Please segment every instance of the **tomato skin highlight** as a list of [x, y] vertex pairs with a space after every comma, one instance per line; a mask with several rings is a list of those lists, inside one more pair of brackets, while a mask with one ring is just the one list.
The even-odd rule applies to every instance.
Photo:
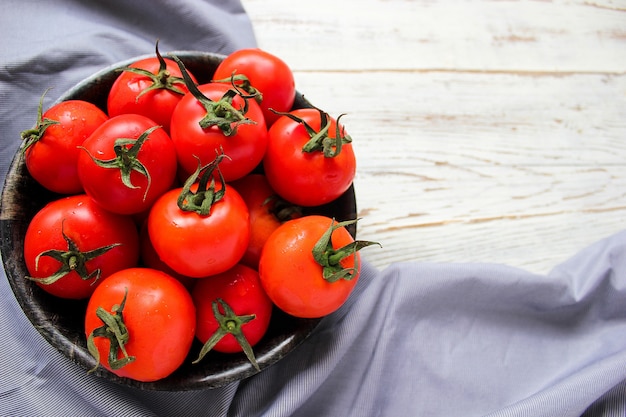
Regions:
[[138, 139], [144, 132], [156, 126], [155, 122], [144, 116], [132, 114], [123, 114], [110, 119], [93, 132], [85, 141], [78, 159], [78, 173], [86, 193], [107, 210], [121, 214], [136, 214], [147, 210], [158, 197], [171, 188], [176, 178], [177, 168], [174, 146], [170, 138], [162, 128], [158, 128], [150, 133], [137, 154], [137, 159], [144, 165], [150, 176], [150, 185], [147, 177], [136, 171], [130, 172], [130, 181], [135, 188], [130, 188], [123, 183], [121, 169], [100, 167], [93, 161], [92, 156], [101, 160], [109, 160], [116, 157], [114, 147], [116, 140], [121, 138]]
[[260, 104], [267, 125], [271, 126], [280, 116], [269, 109], [287, 113], [291, 109], [295, 100], [295, 81], [292, 71], [286, 63], [275, 55], [257, 48], [248, 48], [235, 51], [226, 57], [217, 68], [213, 76], [213, 80], [229, 80], [233, 72], [237, 75], [242, 74], [246, 76], [252, 86], [261, 92], [263, 99]]
[[[303, 146], [309, 141], [310, 137], [303, 125], [283, 115], [269, 128], [269, 140], [263, 163], [266, 177], [274, 190], [285, 199], [298, 205], [305, 206], [319, 206], [334, 200], [343, 194], [351, 185], [356, 172], [356, 158], [351, 143], [344, 144], [339, 155], [332, 157], [325, 157], [321, 150], [308, 153], [302, 151]], [[314, 129], [319, 132], [321, 126], [319, 110], [307, 108], [290, 112], [304, 120]], [[331, 118], [328, 131], [331, 138], [336, 138], [336, 121]]]
[[117, 375], [144, 382], [155, 381], [166, 377], [175, 371], [187, 357], [195, 335], [195, 307], [190, 295], [179, 281], [163, 272], [146, 268], [129, 268], [110, 275], [98, 288], [90, 298], [85, 315], [85, 333], [87, 337], [95, 329], [104, 324], [95, 314], [96, 308], [101, 307], [110, 312], [113, 306], [121, 303], [127, 290], [127, 297], [123, 311], [123, 317], [130, 336], [125, 346], [128, 355], [136, 357], [134, 361], [114, 371], [108, 363], [109, 341], [103, 337], [93, 338], [99, 352], [101, 365]]
[[[236, 265], [244, 254], [250, 238], [249, 213], [244, 201], [234, 188], [227, 185], [223, 199], [214, 204], [209, 215], [203, 217], [195, 212], [182, 211], [177, 204], [177, 199], [183, 188], [171, 189], [154, 203], [147, 220], [148, 233], [154, 249], [163, 262], [178, 273], [188, 277], [201, 278], [221, 273]], [[221, 190], [221, 184], [216, 183], [216, 191]]]
[[[107, 107], [109, 116], [113, 117], [122, 114], [139, 114], [149, 118], [169, 132], [171, 117], [174, 109], [183, 96], [188, 90], [184, 83], [176, 83], [175, 86], [184, 94], [179, 94], [164, 88], [152, 90], [142, 94], [141, 93], [152, 85], [153, 81], [147, 76], [124, 70], [112, 85], [107, 98]], [[160, 64], [156, 57], [151, 57], [134, 62], [130, 67], [144, 69], [158, 75]], [[165, 57], [166, 69], [172, 77], [182, 77], [179, 67], [174, 61]], [[190, 74], [191, 78], [195, 80], [194, 75]]]
[[[356, 274], [351, 280], [340, 280], [330, 283], [323, 278], [323, 269], [315, 260], [312, 253], [313, 247], [331, 225], [332, 219], [324, 216], [311, 215], [288, 221], [280, 226], [268, 239], [262, 252], [259, 267], [259, 275], [264, 289], [275, 305], [288, 314], [303, 318], [320, 318], [337, 310], [347, 300], [358, 280], [360, 274]], [[332, 245], [335, 250], [354, 241], [348, 230], [342, 227], [334, 231], [331, 238]], [[356, 268], [360, 272], [361, 264], [360, 254], [357, 252], [340, 261], [344, 268]]]
[[[212, 303], [219, 298], [225, 301], [233, 310], [239, 316], [254, 314], [255, 318], [242, 326], [242, 332], [252, 347], [257, 344], [267, 332], [272, 314], [272, 303], [260, 284], [258, 271], [241, 264], [239, 264], [223, 273], [199, 280], [192, 290], [191, 295], [196, 305], [196, 320], [197, 324], [196, 335], [197, 339], [204, 343], [214, 334], [218, 327], [218, 323], [212, 310]], [[212, 349], [218, 352], [229, 353], [241, 352], [242, 348], [232, 334], [226, 334]]]
[[[170, 131], [172, 140], [175, 146], [180, 168], [180, 176], [186, 179], [196, 170], [199, 158], [202, 165], [206, 165], [215, 159], [217, 153], [223, 152], [229, 157], [220, 164], [220, 171], [227, 182], [238, 179], [250, 173], [261, 163], [267, 146], [268, 136], [267, 127], [259, 105], [252, 99], [248, 100], [248, 109], [245, 116], [254, 123], [248, 124], [240, 124], [237, 128], [236, 133], [228, 137], [216, 126], [202, 128], [199, 124], [206, 114], [205, 107], [189, 92], [182, 99], [173, 112]], [[229, 85], [220, 83], [208, 83], [197, 86], [201, 93], [213, 101], [219, 101], [222, 96], [231, 89]], [[244, 99], [237, 95], [233, 99], [233, 106], [238, 109], [243, 108]]]
[[52, 284], [43, 284], [35, 281], [38, 286], [54, 296], [71, 299], [83, 299], [89, 297], [101, 282], [109, 275], [119, 270], [135, 266], [139, 256], [139, 242], [138, 233], [131, 218], [106, 211], [85, 194], [60, 198], [49, 203], [34, 216], [29, 225], [24, 239], [24, 256], [27, 268], [31, 277], [38, 278], [49, 277], [61, 267], [61, 262], [47, 256], [40, 256], [38, 264], [36, 259], [39, 254], [49, 249], [68, 250], [68, 244], [62, 236], [62, 232], [75, 243], [82, 253], [112, 244], [120, 244], [99, 256], [86, 262], [87, 273], [100, 269], [101, 275], [99, 280], [83, 280], [76, 271], [72, 271]]
[[109, 118], [104, 112], [93, 104], [82, 100], [69, 100], [56, 104], [43, 113], [42, 118], [59, 122], [48, 127], [40, 139], [27, 148], [25, 154], [25, 164], [32, 177], [40, 184], [51, 191], [61, 194], [77, 194], [83, 192], [83, 188], [77, 172], [77, 161], [80, 151], [79, 147], [92, 132]]

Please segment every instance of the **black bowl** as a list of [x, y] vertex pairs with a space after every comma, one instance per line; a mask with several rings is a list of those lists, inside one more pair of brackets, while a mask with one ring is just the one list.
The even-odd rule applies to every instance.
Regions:
[[[0, 207], [0, 232], [2, 240], [0, 249], [6, 276], [18, 302], [30, 321], [49, 343], [86, 371], [93, 368], [97, 364], [86, 348], [83, 317], [80, 312], [85, 310], [86, 301], [72, 301], [56, 298], [43, 291], [33, 282], [25, 278], [27, 274], [23, 253], [25, 232], [34, 214], [51, 200], [61, 197], [42, 188], [29, 174], [18, 149], [5, 180]], [[147, 390], [180, 391], [219, 387], [251, 376], [258, 372], [248, 361], [244, 354], [222, 354], [212, 351], [199, 364], [191, 365], [191, 360], [197, 357], [201, 344], [195, 341], [188, 359], [180, 368], [167, 378], [147, 383], [119, 377], [101, 367], [88, 377], [100, 377], [119, 384]], [[292, 351], [311, 334], [321, 319], [295, 318], [275, 309], [267, 335], [253, 348], [261, 371], [275, 363]], [[146, 55], [127, 60], [106, 68], [82, 81], [61, 96], [56, 102], [71, 99], [78, 99], [90, 101], [106, 111], [107, 91], [119, 74], [116, 70], [151, 55]], [[170, 53], [179, 57], [185, 65], [198, 79], [199, 83], [208, 82], [224, 55], [191, 51], [181, 51]], [[351, 188], [335, 201], [324, 206], [307, 209], [309, 213], [323, 214], [341, 220], [356, 219], [355, 189]], [[312, 107], [298, 91], [294, 108]], [[350, 231], [355, 237], [357, 228], [353, 226]]]

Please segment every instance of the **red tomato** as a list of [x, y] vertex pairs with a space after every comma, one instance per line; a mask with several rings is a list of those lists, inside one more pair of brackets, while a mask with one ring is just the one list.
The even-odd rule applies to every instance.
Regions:
[[[215, 194], [224, 189], [223, 198], [212, 204], [209, 214], [200, 214], [194, 211], [183, 211], [178, 204], [178, 200], [184, 188], [170, 190], [155, 202], [149, 214], [147, 222], [150, 239], [156, 252], [163, 262], [180, 274], [191, 277], [200, 278], [224, 272], [237, 264], [243, 255], [249, 242], [250, 231], [248, 210], [242, 198], [232, 187], [218, 183], [214, 187]], [[197, 189], [197, 184], [192, 189]]]
[[24, 257], [29, 274], [41, 288], [53, 295], [64, 298], [77, 299], [88, 298], [105, 277], [119, 270], [135, 266], [138, 262], [139, 250], [138, 234], [132, 219], [128, 217], [114, 214], [103, 209], [87, 196], [82, 194], [63, 198], [49, 203], [36, 214], [31, 221], [25, 234], [24, 249]]
[[[135, 62], [125, 69], [113, 84], [109, 92], [107, 104], [109, 117], [113, 117], [122, 114], [140, 114], [149, 118], [169, 132], [171, 116], [174, 109], [183, 96], [188, 90], [182, 78], [181, 72], [177, 64], [171, 59], [162, 58], [157, 50], [157, 56], [140, 60]], [[195, 77], [190, 73], [191, 78], [195, 81]]]
[[295, 99], [295, 83], [293, 73], [287, 64], [279, 58], [263, 50], [253, 48], [239, 50], [232, 53], [225, 58], [216, 69], [213, 79], [228, 82], [232, 75], [245, 75], [252, 87], [261, 94], [262, 100], [260, 104], [268, 127], [280, 116], [269, 109], [284, 112], [291, 110]]
[[[346, 301], [358, 280], [361, 266], [360, 255], [355, 249], [339, 259], [335, 259], [337, 250], [347, 245], [353, 244], [354, 240], [346, 228], [342, 226], [335, 229], [330, 229], [334, 221], [326, 216], [310, 215], [289, 221], [280, 226], [268, 239], [262, 252], [259, 267], [260, 278], [265, 291], [276, 306], [290, 315], [306, 318], [318, 318], [334, 312]], [[323, 246], [320, 255], [324, 258], [324, 262], [315, 259], [314, 248], [328, 232], [332, 230], [328, 244]], [[328, 263], [331, 268], [324, 268], [323, 263]], [[344, 278], [340, 277], [342, 271], [346, 274]], [[327, 278], [323, 277], [326, 272], [330, 274]]]
[[[105, 279], [92, 295], [88, 303], [85, 315], [85, 332], [90, 352], [102, 366], [119, 376], [145, 382], [155, 381], [166, 377], [179, 368], [188, 355], [195, 333], [195, 307], [189, 293], [179, 281], [163, 272], [145, 268], [130, 268], [118, 272]], [[115, 321], [116, 326], [107, 326], [99, 316], [104, 312]], [[112, 345], [117, 361], [112, 363], [108, 356]], [[113, 335], [116, 329], [123, 343], [119, 345]]]
[[166, 132], [147, 117], [133, 114], [126, 114], [113, 117], [99, 127], [83, 144], [83, 149], [78, 158], [78, 173], [86, 193], [105, 209], [122, 214], [136, 214], [147, 210], [158, 197], [171, 188], [176, 178], [177, 166], [174, 145]]
[[[269, 139], [264, 162], [265, 174], [272, 188], [283, 198], [300, 206], [317, 206], [325, 204], [339, 197], [350, 187], [356, 173], [356, 160], [349, 137], [345, 134], [343, 126], [339, 125], [339, 138], [343, 138], [340, 149], [336, 147], [338, 134], [336, 121], [325, 113], [313, 108], [294, 110], [291, 114], [306, 123], [313, 131], [309, 132], [303, 123], [298, 122], [287, 116], [283, 116], [273, 124], [269, 131]], [[320, 132], [324, 119], [328, 128], [326, 134], [316, 136], [321, 142], [306, 152], [304, 149], [312, 144], [311, 137]]]
[[147, 226], [147, 220], [142, 226], [139, 233], [140, 245], [140, 258], [143, 266], [153, 269], [160, 270], [177, 279], [189, 290], [194, 286], [197, 280], [193, 278], [182, 275], [178, 273], [164, 263], [156, 252], [149, 237]]
[[[222, 100], [225, 94], [234, 92], [228, 84], [209, 83], [198, 86], [199, 91], [210, 100], [209, 106], [221, 103], [214, 109], [216, 116], [213, 120], [223, 123], [221, 128], [215, 125], [202, 128], [200, 123], [207, 114], [207, 109], [192, 93], [186, 94], [173, 112], [171, 124], [171, 138], [175, 145], [179, 164], [185, 178], [191, 175], [196, 169], [199, 159], [204, 166], [216, 157], [216, 153], [222, 151], [230, 158], [220, 163], [220, 169], [226, 181], [236, 180], [248, 174], [261, 163], [267, 146], [267, 128], [260, 107], [253, 99], [245, 99], [235, 93], [232, 99], [232, 105]], [[248, 107], [241, 124], [224, 118], [243, 111], [246, 100]], [[231, 131], [226, 133], [222, 129]]]
[[[253, 364], [258, 369], [251, 347], [257, 344], [265, 334], [269, 326], [273, 305], [261, 285], [257, 271], [243, 265], [239, 264], [228, 271], [199, 281], [192, 291], [192, 297], [197, 309], [197, 322], [196, 337], [205, 345], [200, 355], [199, 360], [210, 350], [226, 353], [234, 353], [244, 351]], [[212, 337], [214, 338], [207, 346], [207, 343]], [[216, 317], [215, 308], [218, 313]]]
[[245, 201], [250, 214], [250, 242], [245, 253], [240, 262], [256, 270], [258, 268], [261, 251], [267, 239], [284, 221], [302, 216], [300, 208], [293, 205], [281, 199], [270, 186], [265, 176], [261, 174], [251, 174], [230, 184], [236, 189]]
[[92, 104], [81, 100], [68, 100], [52, 106], [42, 116], [41, 111], [42, 102], [40, 104], [37, 125], [32, 129], [23, 131], [25, 164], [32, 177], [44, 187], [54, 192], [62, 194], [73, 194], [82, 193], [83, 189], [77, 171], [77, 160], [80, 152], [79, 147], [92, 132], [109, 118], [101, 109]]

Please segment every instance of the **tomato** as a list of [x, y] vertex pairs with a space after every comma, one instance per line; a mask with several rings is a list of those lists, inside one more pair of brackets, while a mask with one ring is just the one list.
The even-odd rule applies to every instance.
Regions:
[[172, 187], [176, 178], [177, 166], [174, 145], [166, 132], [147, 117], [133, 114], [124, 114], [111, 118], [97, 129], [84, 143], [78, 159], [78, 174], [86, 193], [105, 209], [122, 214], [136, 214], [147, 210], [157, 198]]
[[245, 75], [252, 87], [260, 93], [262, 98], [260, 103], [267, 125], [271, 126], [279, 116], [270, 109], [282, 112], [286, 112], [292, 109], [296, 94], [294, 77], [290, 68], [283, 60], [268, 52], [255, 48], [237, 50], [229, 55], [219, 64], [212, 79], [229, 82], [232, 75]]
[[80, 100], [68, 100], [54, 105], [42, 114], [43, 95], [39, 105], [37, 125], [33, 128], [22, 132], [22, 138], [25, 142], [24, 147], [25, 164], [32, 177], [44, 187], [54, 192], [62, 194], [73, 194], [82, 193], [83, 189], [77, 171], [77, 160], [80, 152], [78, 148], [93, 131], [108, 119], [107, 115], [100, 109], [93, 104]]
[[140, 244], [140, 257], [142, 265], [149, 268], [159, 270], [168, 274], [180, 281], [189, 291], [196, 284], [196, 279], [188, 277], [178, 273], [164, 263], [156, 252], [149, 237], [147, 226], [147, 221], [142, 224], [139, 234]]
[[[350, 139], [340, 124], [326, 113], [314, 108], [297, 109], [289, 114], [293, 117], [283, 116], [273, 124], [269, 131], [269, 140], [263, 164], [268, 181], [274, 190], [283, 198], [300, 206], [317, 206], [325, 204], [339, 197], [350, 187], [356, 173], [356, 160]], [[325, 133], [323, 127], [328, 128]]]
[[273, 305], [261, 285], [257, 271], [244, 265], [238, 264], [228, 271], [199, 281], [192, 291], [192, 297], [197, 309], [197, 323], [196, 336], [204, 345], [197, 362], [210, 350], [226, 353], [234, 353], [244, 351], [254, 366], [258, 367], [251, 348], [260, 341], [268, 329], [272, 313]]
[[[174, 142], [179, 165], [185, 178], [195, 171], [199, 158], [202, 164], [207, 164], [215, 158], [216, 154], [222, 151], [229, 157], [219, 167], [226, 181], [232, 181], [247, 175], [261, 163], [267, 146], [267, 127], [259, 105], [252, 99], [244, 99], [226, 84], [216, 83], [207, 83], [194, 88], [188, 84], [191, 92], [184, 96], [173, 112], [170, 129], [172, 141]], [[205, 122], [209, 123], [205, 128], [200, 124]], [[205, 117], [210, 113], [214, 115], [206, 119]]]
[[262, 249], [266, 241], [273, 231], [277, 229], [284, 221], [301, 216], [301, 209], [281, 199], [271, 187], [263, 174], [251, 174], [229, 184], [235, 188], [245, 201], [250, 215], [250, 242], [245, 253], [240, 262], [257, 270]]
[[[108, 115], [112, 117], [122, 114], [141, 114], [153, 120], [156, 124], [161, 125], [168, 133], [172, 113], [177, 104], [188, 91], [179, 68], [173, 60], [162, 57], [156, 48], [156, 56], [139, 60], [128, 66], [114, 82], [109, 92], [107, 101]], [[195, 76], [189, 74], [195, 83]]]
[[[189, 353], [195, 334], [195, 307], [190, 295], [179, 281], [163, 272], [147, 268], [130, 268], [112, 274], [98, 287], [89, 300], [85, 315], [85, 331], [89, 351], [102, 366], [119, 376], [145, 382], [155, 381], [166, 377], [179, 368]], [[102, 320], [101, 316], [108, 317], [107, 324]], [[120, 344], [115, 336], [119, 336]]]
[[[180, 274], [191, 277], [200, 278], [224, 272], [238, 263], [245, 251], [250, 239], [249, 213], [243, 200], [236, 190], [222, 182], [208, 184], [196, 183], [193, 175], [184, 187], [171, 190], [157, 200], [150, 211], [147, 222], [148, 232], [154, 249], [163, 262]], [[211, 170], [206, 170], [204, 177], [213, 175]]]
[[317, 215], [310, 215], [289, 221], [280, 226], [268, 239], [262, 252], [259, 267], [260, 278], [265, 291], [276, 306], [290, 315], [306, 318], [318, 318], [334, 312], [347, 300], [359, 278], [361, 265], [359, 249], [374, 243], [355, 241], [345, 227], [346, 223], [335, 223], [333, 219]]
[[139, 250], [138, 234], [132, 219], [128, 217], [114, 214], [103, 209], [85, 194], [66, 197], [50, 202], [33, 217], [26, 231], [24, 243], [24, 258], [28, 272], [36, 284], [49, 293], [58, 297], [73, 299], [88, 298], [105, 277], [119, 270], [135, 266], [138, 262]]

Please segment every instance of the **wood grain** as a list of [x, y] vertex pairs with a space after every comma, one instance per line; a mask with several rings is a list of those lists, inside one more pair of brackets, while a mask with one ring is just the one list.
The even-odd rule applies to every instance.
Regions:
[[243, 0], [254, 25], [259, 46], [282, 57], [294, 70], [298, 89], [311, 101], [334, 115], [347, 113], [343, 120], [354, 140], [359, 164], [355, 182], [360, 219], [359, 238], [381, 241], [383, 249], [364, 249], [364, 257], [381, 269], [393, 262], [496, 262], [544, 273], [582, 248], [625, 227], [626, 215], [626, 1], [462, 1], [356, 0], [291, 3], [290, 7], [276, 0]]

